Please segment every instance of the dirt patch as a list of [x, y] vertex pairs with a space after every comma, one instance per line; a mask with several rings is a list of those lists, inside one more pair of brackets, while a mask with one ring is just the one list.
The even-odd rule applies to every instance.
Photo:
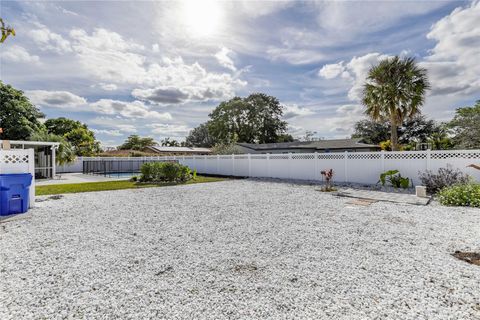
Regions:
[[40, 198], [35, 199], [35, 202], [42, 202], [52, 200], [59, 200], [63, 198], [63, 195], [54, 195], [44, 198], [42, 198], [38, 199]]
[[480, 253], [472, 252], [467, 252], [455, 251], [452, 255], [458, 259], [459, 259], [468, 263], [480, 266]]
[[354, 199], [347, 202], [346, 203], [346, 204], [350, 204], [362, 206], [368, 206], [379, 201], [371, 199], [366, 199], [354, 198]]

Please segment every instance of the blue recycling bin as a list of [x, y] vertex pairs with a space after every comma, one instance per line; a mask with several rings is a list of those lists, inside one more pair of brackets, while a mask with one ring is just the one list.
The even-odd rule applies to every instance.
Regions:
[[24, 213], [28, 211], [29, 205], [29, 190], [32, 180], [32, 175], [28, 173], [23, 174], [0, 174], [0, 216], [5, 216], [15, 214]]

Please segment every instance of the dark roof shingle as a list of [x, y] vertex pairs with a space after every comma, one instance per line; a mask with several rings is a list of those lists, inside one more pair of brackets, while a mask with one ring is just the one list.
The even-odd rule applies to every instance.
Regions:
[[365, 144], [358, 141], [361, 139], [337, 139], [333, 140], [304, 141], [287, 142], [281, 143], [254, 144], [248, 143], [238, 143], [238, 145], [255, 150], [287, 149], [312, 149], [323, 150], [327, 149], [331, 150], [338, 149], [344, 149], [367, 148], [378, 148], [378, 145]]

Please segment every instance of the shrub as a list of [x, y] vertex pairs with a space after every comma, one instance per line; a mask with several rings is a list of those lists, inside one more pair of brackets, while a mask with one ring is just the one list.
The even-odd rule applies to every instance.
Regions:
[[188, 181], [191, 177], [191, 172], [189, 168], [180, 164], [172, 162], [154, 162], [143, 164], [141, 168], [141, 175], [140, 180], [143, 182], [183, 182]]
[[460, 184], [448, 187], [442, 188], [438, 194], [440, 203], [446, 206], [461, 206], [480, 207], [480, 184], [467, 183], [469, 184]]
[[381, 183], [384, 187], [387, 181], [392, 186], [395, 188], [401, 188], [405, 189], [409, 187], [410, 183], [410, 179], [406, 177], [402, 177], [399, 171], [397, 170], [390, 170], [381, 174], [380, 177], [379, 181], [376, 183]]
[[432, 194], [436, 193], [442, 189], [446, 187], [452, 186], [458, 184], [467, 184], [470, 180], [469, 176], [458, 169], [453, 169], [451, 165], [447, 165], [447, 167], [438, 169], [437, 174], [429, 170], [423, 172], [419, 172], [419, 177], [423, 185], [426, 186], [428, 192]]

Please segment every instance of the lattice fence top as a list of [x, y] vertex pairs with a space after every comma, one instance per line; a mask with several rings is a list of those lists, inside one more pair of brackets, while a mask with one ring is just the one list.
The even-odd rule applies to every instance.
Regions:
[[346, 155], [348, 159], [357, 160], [370, 160], [381, 159], [381, 154], [379, 153], [351, 153]]
[[268, 158], [275, 160], [285, 159], [289, 159], [289, 158], [288, 154], [276, 154], [274, 155], [270, 155], [270, 157]]
[[480, 160], [480, 151], [467, 152], [463, 151], [459, 152], [451, 151], [449, 152], [432, 152], [431, 155], [431, 159], [450, 159], [457, 158], [464, 159], [476, 159]]
[[2, 163], [9, 164], [28, 164], [29, 162], [29, 158], [28, 154], [16, 154], [9, 153], [5, 154], [2, 154], [1, 158], [0, 156], [0, 160]]
[[427, 159], [427, 154], [425, 153], [385, 153], [385, 159], [399, 160], [410, 159], [408, 160], [423, 159]]
[[321, 154], [317, 154], [317, 158], [320, 159], [334, 159], [332, 160], [339, 159], [344, 159], [345, 155], [341, 153], [325, 153]]
[[313, 159], [315, 158], [314, 154], [294, 154], [293, 156], [292, 154], [292, 159]]

